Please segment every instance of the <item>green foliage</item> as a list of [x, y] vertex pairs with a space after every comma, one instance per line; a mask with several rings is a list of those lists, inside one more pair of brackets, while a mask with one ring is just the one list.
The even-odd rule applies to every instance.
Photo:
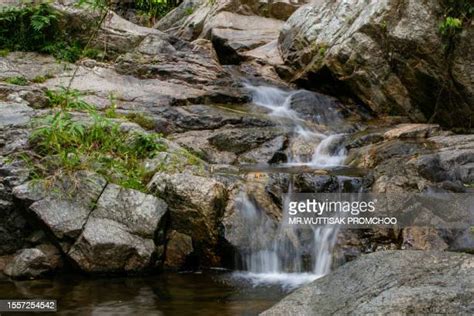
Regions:
[[0, 49], [0, 57], [7, 57], [10, 52], [8, 49]]
[[455, 18], [447, 16], [440, 25], [440, 30], [441, 34], [447, 36], [451, 36], [455, 35], [458, 31], [462, 29], [462, 22], [459, 18]]
[[186, 8], [184, 12], [186, 16], [187, 15], [191, 15], [194, 11], [195, 10], [191, 7], [187, 7], [189, 8]]
[[176, 7], [179, 1], [165, 0], [135, 0], [135, 8], [148, 16], [152, 19], [159, 18], [163, 17], [175, 7]]
[[[83, 45], [79, 41], [73, 40], [69, 34], [67, 34], [64, 27], [60, 25], [60, 12], [55, 9], [45, 2], [39, 3], [28, 3], [20, 7], [5, 7], [0, 10], [0, 49], [7, 51], [31, 51], [50, 54], [61, 60], [70, 62], [74, 62], [83, 56]], [[87, 51], [88, 56], [96, 56], [97, 52]]]
[[90, 112], [91, 122], [84, 123], [75, 121], [70, 114], [60, 110], [55, 114], [46, 117], [38, 122], [30, 140], [35, 151], [43, 158], [36, 165], [35, 169], [45, 177], [58, 173], [66, 173], [85, 169], [94, 171], [105, 176], [109, 181], [125, 187], [145, 191], [150, 175], [144, 168], [142, 163], [144, 159], [153, 158], [157, 153], [167, 150], [159, 134], [131, 133], [121, 132], [119, 124], [95, 112]]
[[94, 10], [101, 10], [99, 11], [107, 10], [109, 7], [109, 2], [111, 1], [105, 0], [80, 0], [75, 4], [79, 7], [86, 7], [90, 8]]
[[47, 80], [53, 78], [54, 76], [50, 74], [47, 74], [43, 76], [39, 75], [32, 79], [31, 81], [34, 83], [43, 83]]
[[29, 84], [28, 80], [25, 77], [19, 76], [15, 77], [11, 77], [4, 80], [6, 82], [12, 84], [21, 86], [25, 86]]
[[49, 101], [49, 106], [55, 108], [67, 109], [84, 110], [90, 110], [94, 109], [94, 107], [81, 99], [82, 95], [78, 90], [72, 89], [68, 89], [64, 87], [59, 88], [61, 89], [55, 90], [47, 90], [46, 95]]
[[451, 38], [461, 31], [464, 25], [470, 23], [472, 19], [474, 12], [474, 2], [471, 0], [444, 0], [445, 9], [444, 20], [440, 24], [439, 29], [442, 35], [448, 38]]

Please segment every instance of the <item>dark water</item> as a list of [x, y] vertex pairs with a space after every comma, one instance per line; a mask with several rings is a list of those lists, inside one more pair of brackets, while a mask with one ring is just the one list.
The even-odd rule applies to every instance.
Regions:
[[287, 294], [278, 287], [255, 287], [234, 281], [228, 273], [221, 274], [205, 273], [186, 273], [184, 274], [166, 274], [154, 276], [138, 277], [91, 278], [75, 275], [62, 275], [50, 280], [20, 281], [13, 281], [0, 277], [0, 299], [39, 298], [58, 299], [58, 315], [255, 315], [271, 306]]

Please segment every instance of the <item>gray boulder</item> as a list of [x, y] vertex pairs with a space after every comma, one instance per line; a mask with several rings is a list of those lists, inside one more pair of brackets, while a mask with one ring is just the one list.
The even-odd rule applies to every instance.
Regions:
[[339, 84], [349, 88], [351, 92], [376, 112], [407, 115], [415, 121], [435, 121], [444, 126], [469, 127], [474, 117], [474, 98], [472, 80], [472, 62], [468, 51], [472, 51], [473, 27], [467, 25], [457, 40], [454, 68], [446, 60], [445, 42], [439, 31], [439, 25], [443, 18], [444, 10], [441, 0], [426, 2], [404, 0], [390, 1], [375, 1], [351, 0], [343, 3], [327, 0], [318, 0], [300, 8], [291, 16], [283, 28], [279, 40], [279, 47], [286, 65], [290, 67], [289, 79], [302, 81], [312, 88], [317, 88], [331, 80], [333, 86]]
[[73, 240], [79, 236], [96, 202], [102, 193], [107, 183], [104, 178], [90, 172], [78, 172], [74, 178], [65, 176], [55, 182], [53, 187], [48, 186], [47, 182], [29, 182], [25, 184], [14, 188], [13, 193], [15, 197], [28, 207], [29, 212], [44, 225], [49, 228], [51, 232], [58, 241], [65, 242], [63, 251], [66, 251], [71, 239]]
[[153, 196], [134, 190], [125, 189], [113, 184], [108, 184], [98, 201], [96, 206], [90, 214], [81, 234], [68, 253], [69, 257], [84, 271], [91, 272], [117, 272], [138, 271], [148, 268], [152, 263], [152, 257], [155, 252], [155, 240], [162, 231], [165, 221], [165, 215], [167, 211], [167, 206], [165, 202]]
[[4, 272], [6, 275], [14, 279], [22, 279], [37, 278], [53, 272], [62, 265], [62, 260], [58, 249], [51, 245], [41, 245], [36, 248], [23, 249], [17, 252], [9, 263], [5, 266]]
[[166, 221], [167, 205], [164, 201], [136, 190], [126, 189], [113, 184], [109, 184], [100, 176], [90, 172], [83, 171], [72, 175], [62, 177], [53, 182], [51, 187], [42, 182], [30, 182], [14, 188], [13, 193], [16, 199], [26, 207], [25, 218], [33, 224], [39, 224], [53, 239], [62, 249], [66, 256], [82, 270], [86, 272], [99, 273], [139, 272], [154, 265], [154, 259], [163, 254], [157, 253], [157, 249], [164, 238], [164, 228]]
[[443, 252], [419, 251], [410, 251], [385, 251], [363, 256], [358, 259], [343, 266], [326, 276], [294, 292], [270, 309], [260, 315], [342, 315], [395, 314], [399, 315], [416, 314], [473, 314], [474, 306], [472, 299], [474, 295], [474, 278], [472, 271], [474, 264], [474, 256], [466, 254]]

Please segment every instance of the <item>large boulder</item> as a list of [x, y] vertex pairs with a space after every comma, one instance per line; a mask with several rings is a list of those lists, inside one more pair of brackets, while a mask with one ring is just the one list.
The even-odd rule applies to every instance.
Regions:
[[207, 22], [221, 12], [225, 11], [234, 13], [239, 15], [271, 18], [285, 21], [300, 6], [308, 2], [307, 0], [247, 0], [219, 0], [215, 1], [201, 0], [184, 0], [180, 5], [166, 16], [156, 23], [155, 28], [188, 40], [192, 40], [198, 37], [202, 32]]
[[201, 36], [210, 39], [214, 45], [220, 60], [221, 64], [236, 64], [243, 59], [241, 53], [258, 47], [264, 45], [277, 39], [283, 23], [278, 20], [254, 16], [249, 16], [239, 15], [234, 13], [223, 11], [214, 16], [205, 23]]
[[[302, 7], [293, 14], [282, 29], [279, 41], [279, 46], [284, 60], [289, 69], [289, 78], [312, 88], [322, 88], [326, 84], [347, 89], [377, 113], [383, 113], [407, 115], [415, 121], [434, 121], [443, 125], [470, 128], [474, 117], [474, 93], [472, 81], [473, 66], [471, 60], [473, 31], [472, 24], [466, 26], [456, 41], [453, 56], [448, 55], [445, 41], [439, 30], [444, 11], [442, 0], [423, 2], [406, 0], [388, 1], [372, 1], [353, 0], [342, 3], [326, 0], [319, 0]], [[455, 63], [446, 62], [447, 57], [450, 61], [454, 55]]]
[[153, 177], [149, 184], [150, 190], [165, 200], [166, 200], [170, 208], [170, 228], [180, 233], [189, 235], [192, 239], [195, 252], [200, 257], [201, 263], [209, 265], [218, 264], [218, 259], [215, 255], [215, 248], [218, 238], [218, 224], [223, 212], [227, 198], [227, 193], [224, 185], [218, 181], [208, 177], [196, 175], [189, 172], [175, 173], [171, 174], [162, 172], [158, 172]]
[[117, 272], [140, 271], [149, 267], [153, 264], [152, 260], [155, 253], [155, 241], [159, 242], [160, 235], [163, 235], [167, 206], [164, 201], [153, 196], [134, 190], [125, 189], [109, 183], [97, 202], [97, 206], [90, 214], [81, 234], [68, 253], [69, 257], [84, 271], [91, 272]]
[[357, 260], [345, 265], [326, 276], [292, 293], [262, 315], [341, 315], [352, 314], [356, 315], [377, 314], [471, 314], [474, 310], [472, 299], [474, 292], [474, 278], [472, 271], [474, 264], [474, 255], [444, 252], [406, 251], [385, 251], [363, 256]]
[[18, 205], [23, 204], [25, 208], [25, 217], [34, 225], [43, 229], [58, 246], [62, 249], [63, 253], [83, 271], [87, 272], [102, 273], [139, 272], [151, 267], [162, 254], [158, 249], [163, 241], [167, 210], [167, 206], [164, 201], [153, 196], [135, 190], [127, 189], [108, 183], [100, 176], [90, 172], [82, 171], [71, 175], [65, 175], [55, 180], [49, 185], [44, 181], [29, 182], [13, 189], [13, 193], [18, 201]]

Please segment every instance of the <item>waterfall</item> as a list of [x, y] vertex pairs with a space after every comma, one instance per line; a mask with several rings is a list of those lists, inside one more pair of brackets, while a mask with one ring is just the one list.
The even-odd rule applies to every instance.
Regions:
[[[247, 279], [257, 285], [271, 283], [280, 283], [287, 288], [294, 288], [323, 276], [330, 271], [332, 260], [331, 252], [336, 242], [338, 229], [333, 226], [300, 228], [280, 225], [272, 239], [262, 242], [256, 242], [262, 234], [262, 228], [270, 221], [264, 210], [259, 209], [257, 205], [250, 199], [247, 193], [242, 192], [239, 198], [238, 211], [242, 213], [249, 236], [254, 236], [249, 243], [249, 247], [241, 252], [241, 263], [243, 270], [235, 275]], [[269, 115], [279, 119], [283, 118], [291, 133], [297, 137], [319, 140], [319, 144], [315, 147], [312, 157], [306, 161], [302, 157], [296, 156], [291, 158], [287, 165], [296, 165], [307, 166], [320, 169], [342, 166], [346, 157], [346, 151], [341, 145], [344, 140], [345, 135], [340, 133], [330, 133], [309, 127], [305, 123], [309, 118], [312, 122], [321, 125], [336, 125], [342, 120], [334, 108], [325, 104], [316, 103], [308, 105], [315, 108], [314, 113], [307, 112], [304, 116], [294, 109], [302, 104], [295, 104], [296, 100], [317, 102], [321, 100], [313, 97], [311, 92], [302, 90], [294, 91], [286, 91], [278, 88], [245, 84], [246, 88], [251, 92], [253, 104], [269, 110]], [[291, 183], [287, 192], [292, 193]]]

